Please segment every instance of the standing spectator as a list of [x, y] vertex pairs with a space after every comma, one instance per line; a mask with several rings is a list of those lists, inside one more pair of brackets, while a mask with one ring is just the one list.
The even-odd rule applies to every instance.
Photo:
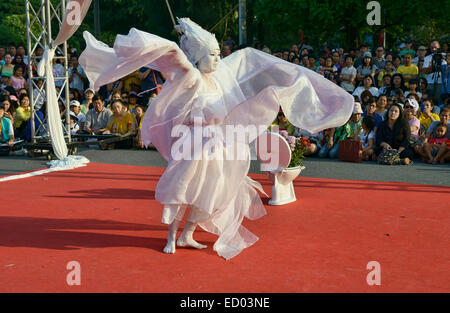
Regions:
[[346, 55], [345, 58], [345, 67], [341, 70], [340, 79], [341, 83], [341, 87], [345, 90], [350, 93], [354, 93], [353, 92], [355, 88], [356, 70], [353, 66], [353, 59], [351, 55]]
[[106, 131], [107, 126], [110, 118], [112, 116], [112, 112], [108, 109], [104, 107], [104, 101], [100, 95], [96, 94], [92, 99], [93, 104], [93, 108], [89, 110], [86, 116], [86, 120], [85, 129], [88, 133], [93, 134], [101, 134]]
[[147, 67], [142, 67], [139, 71], [139, 76], [142, 81], [141, 90], [143, 92], [141, 100], [142, 100], [142, 104], [147, 105], [148, 100], [153, 93], [158, 94], [164, 83], [165, 79], [164, 75], [158, 71], [152, 69]]
[[423, 68], [423, 72], [427, 75], [428, 89], [428, 93], [432, 96], [438, 99], [440, 97], [442, 81], [441, 72], [442, 65], [446, 65], [445, 59], [441, 52], [439, 52], [440, 46], [438, 41], [433, 41], [430, 45], [431, 54], [425, 57], [424, 62]]
[[137, 106], [135, 110], [134, 115], [136, 122], [136, 131], [135, 146], [136, 146], [142, 149], [144, 148], [144, 144], [141, 137], [141, 130], [143, 118], [145, 114], [145, 110], [143, 106]]
[[409, 140], [410, 142], [410, 128], [404, 118], [404, 111], [398, 103], [394, 103], [389, 110], [387, 119], [380, 124], [376, 133], [376, 144], [374, 150], [376, 155], [379, 155], [383, 149], [391, 150], [392, 149], [397, 149], [400, 157], [401, 163], [406, 165], [409, 164], [413, 156], [413, 152], [410, 147]]
[[366, 75], [363, 80], [363, 85], [356, 88], [353, 93], [353, 96], [357, 96], [360, 97], [362, 92], [366, 90], [370, 91], [370, 92], [373, 96], [377, 96], [378, 92], [378, 88], [374, 87], [373, 84], [373, 77], [370, 75]]
[[8, 73], [10, 76], [11, 78], [14, 74], [14, 65], [12, 62], [12, 57], [10, 54], [6, 54], [4, 60], [5, 63], [1, 66], [0, 70], [1, 74], [6, 73]]
[[62, 77], [66, 76], [65, 75], [65, 71], [64, 66], [59, 63], [57, 63], [57, 59], [53, 57], [52, 61], [53, 69], [52, 67], [54, 80], [55, 85], [57, 88], [61, 88], [63, 85], [63, 81]]
[[341, 57], [338, 51], [334, 51], [332, 55], [333, 60], [333, 64], [336, 68], [337, 70], [337, 74], [339, 77], [342, 68], [340, 63], [340, 59]]
[[71, 61], [71, 65], [68, 70], [69, 82], [70, 89], [71, 88], [76, 89], [80, 91], [82, 93], [84, 89], [84, 85], [88, 83], [88, 80], [86, 75], [83, 69], [79, 64], [78, 61], [78, 56], [74, 55], [72, 55], [70, 59]]
[[[450, 91], [450, 53], [447, 53], [446, 58], [446, 65], [442, 65], [441, 69], [442, 77], [441, 99], [445, 99], [449, 97]], [[442, 108], [444, 107], [442, 104]]]
[[417, 55], [416, 57], [412, 59], [412, 64], [416, 65], [417, 66], [419, 65], [419, 61], [421, 60], [423, 61], [425, 57], [427, 51], [425, 46], [420, 46], [417, 51]]
[[416, 66], [411, 63], [412, 59], [412, 57], [410, 53], [404, 53], [403, 58], [404, 64], [400, 66], [397, 70], [397, 73], [402, 74], [405, 82], [405, 86], [409, 88], [409, 81], [412, 79], [416, 79], [418, 76], [419, 72], [417, 66]]

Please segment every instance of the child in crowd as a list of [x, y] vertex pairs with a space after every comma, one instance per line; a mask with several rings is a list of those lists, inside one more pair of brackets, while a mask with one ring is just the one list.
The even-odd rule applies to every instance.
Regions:
[[375, 125], [375, 117], [368, 115], [362, 119], [362, 128], [363, 130], [360, 135], [359, 138], [362, 144], [362, 149], [360, 152], [364, 161], [370, 161], [368, 160], [376, 161], [376, 159], [373, 148], [375, 144], [375, 135], [374, 131]]
[[442, 157], [449, 151], [450, 146], [450, 142], [446, 136], [447, 128], [447, 124], [442, 123], [437, 126], [435, 131], [436, 135], [435, 137], [431, 137], [428, 142], [429, 143], [428, 147], [431, 149], [425, 149], [426, 153], [429, 158], [429, 162], [428, 163], [432, 164], [436, 164], [440, 161], [440, 164], [444, 164], [446, 160]]
[[70, 131], [71, 135], [76, 135], [80, 129], [80, 128], [77, 122], [78, 120], [78, 119], [74, 112], [70, 112]]

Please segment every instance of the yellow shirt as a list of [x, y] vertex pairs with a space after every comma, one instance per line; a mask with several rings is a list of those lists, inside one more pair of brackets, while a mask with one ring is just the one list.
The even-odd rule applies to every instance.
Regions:
[[29, 106], [26, 108], [19, 106], [16, 111], [16, 126], [17, 128], [21, 126], [22, 124], [22, 122], [26, 122], [30, 119], [31, 113], [31, 109]]
[[138, 85], [136, 86], [141, 87], [142, 82], [140, 79], [139, 74], [139, 70], [136, 71], [130, 74], [124, 79], [123, 84], [123, 89], [128, 92], [130, 92], [132, 91], [131, 86], [133, 84]]
[[[401, 74], [406, 78], [412, 79], [415, 75], [417, 77], [419, 70], [418, 72], [418, 67], [412, 64], [409, 66], [401, 65], [396, 72]], [[405, 82], [405, 86], [409, 88], [409, 83], [407, 82]]]
[[117, 133], [123, 135], [127, 134], [127, 133], [135, 131], [135, 120], [133, 116], [129, 113], [128, 112], [124, 115], [120, 116], [113, 116], [107, 126], [107, 129], [112, 133]]
[[[425, 117], [423, 113], [419, 116], [419, 118], [420, 124], [424, 126], [424, 131], [425, 133], [428, 129], [431, 123], [433, 122], [431, 118], [429, 117]], [[439, 115], [438, 115], [434, 113], [429, 114], [434, 117], [433, 118], [437, 121], [440, 121]]]

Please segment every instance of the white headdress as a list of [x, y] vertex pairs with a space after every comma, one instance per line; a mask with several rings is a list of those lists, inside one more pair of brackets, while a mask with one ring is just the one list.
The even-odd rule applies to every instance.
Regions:
[[195, 66], [200, 59], [204, 56], [209, 54], [211, 50], [220, 48], [214, 34], [210, 33], [188, 18], [177, 18], [178, 25], [175, 26], [175, 28], [178, 32], [183, 34], [180, 41], [180, 47], [187, 57], [191, 63]]

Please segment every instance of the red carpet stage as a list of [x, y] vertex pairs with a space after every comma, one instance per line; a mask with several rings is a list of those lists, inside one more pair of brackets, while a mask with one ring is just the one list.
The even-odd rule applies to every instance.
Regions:
[[[449, 188], [443, 187], [395, 183], [352, 181], [298, 177], [295, 182], [298, 202], [282, 206], [266, 206], [268, 215], [256, 221], [245, 220], [244, 225], [261, 239], [229, 262], [218, 256], [212, 248], [216, 237], [199, 229], [194, 238], [208, 246], [207, 250], [179, 249], [173, 256], [162, 253], [167, 234], [167, 227], [160, 222], [162, 206], [154, 200], [154, 191], [163, 168], [100, 164], [92, 163], [85, 167], [0, 183], [0, 292], [286, 292], [450, 292], [450, 233]], [[72, 271], [66, 267], [70, 261], [77, 261], [81, 267], [81, 286], [68, 286], [66, 276]], [[365, 268], [370, 261], [378, 261], [381, 268], [381, 285], [369, 286], [366, 279], [371, 270]], [[250, 175], [261, 183], [270, 196], [272, 186], [264, 175]]]

